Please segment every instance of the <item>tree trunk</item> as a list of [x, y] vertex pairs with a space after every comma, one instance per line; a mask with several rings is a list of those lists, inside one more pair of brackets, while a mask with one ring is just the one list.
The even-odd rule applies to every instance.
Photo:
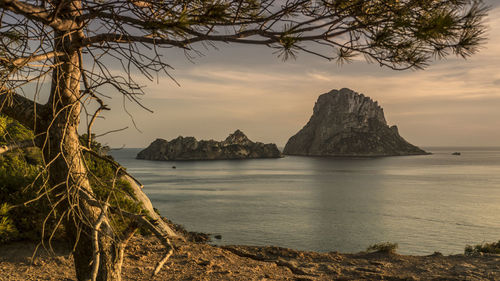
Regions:
[[[64, 215], [63, 221], [67, 237], [74, 250], [73, 255], [78, 280], [91, 280], [94, 259], [93, 240], [93, 231], [101, 213], [101, 208], [90, 205], [82, 194], [94, 196], [87, 176], [87, 172], [81, 152], [77, 129], [79, 124], [81, 107], [80, 98], [80, 71], [78, 51], [71, 50], [71, 42], [76, 38], [75, 32], [62, 34], [55, 31], [55, 49], [65, 52], [65, 56], [57, 58], [60, 65], [53, 70], [51, 93], [44, 116], [45, 125], [37, 128], [37, 134], [43, 135], [36, 140], [37, 144], [42, 150], [44, 159], [49, 168], [49, 177], [51, 186], [58, 186], [53, 193], [56, 197], [58, 215]], [[113, 242], [113, 234], [106, 218], [100, 228], [98, 243], [100, 255], [97, 280], [120, 280], [120, 268], [116, 267], [120, 254]]]

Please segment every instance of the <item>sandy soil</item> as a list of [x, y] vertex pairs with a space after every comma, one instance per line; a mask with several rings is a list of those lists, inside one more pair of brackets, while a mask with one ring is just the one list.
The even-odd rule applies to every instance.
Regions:
[[[135, 238], [129, 245], [123, 271], [123, 280], [500, 280], [500, 256], [488, 255], [469, 257], [462, 255], [444, 256], [437, 254], [430, 256], [405, 256], [396, 254], [376, 253], [343, 254], [334, 252], [326, 253], [307, 252], [275, 247], [230, 246], [216, 247], [204, 243], [184, 242], [176, 242], [176, 252], [157, 276], [151, 279], [151, 273], [155, 264], [164, 252], [164, 248], [153, 238]], [[31, 242], [18, 242], [0, 246], [0, 280], [75, 280], [72, 260], [68, 249], [61, 243], [54, 243], [54, 252], [50, 254], [41, 248], [36, 257], [32, 259], [35, 244]]]

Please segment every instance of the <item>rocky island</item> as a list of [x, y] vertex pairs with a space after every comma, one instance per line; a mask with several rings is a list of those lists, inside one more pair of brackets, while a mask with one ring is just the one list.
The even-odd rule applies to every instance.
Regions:
[[423, 150], [409, 143], [400, 136], [396, 126], [388, 127], [383, 110], [377, 102], [368, 97], [346, 88], [339, 90], [333, 90], [327, 93], [320, 95], [314, 107], [312, 116], [307, 124], [295, 135], [289, 139], [282, 153], [289, 155], [322, 156], [392, 156], [429, 154]]
[[150, 144], [147, 148], [139, 152], [136, 158], [139, 159], [164, 161], [181, 160], [213, 160], [236, 159], [273, 158], [279, 158], [283, 156], [275, 144], [266, 144], [259, 142], [252, 142], [241, 130], [236, 130], [234, 133], [229, 135], [224, 141], [204, 140], [199, 141], [192, 137], [184, 137], [180, 136], [170, 141], [162, 139], [157, 139]]

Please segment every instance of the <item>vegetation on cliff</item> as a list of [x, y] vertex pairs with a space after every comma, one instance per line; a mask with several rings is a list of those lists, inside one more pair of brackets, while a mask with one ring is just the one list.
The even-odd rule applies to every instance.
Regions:
[[[53, 207], [56, 202], [46, 191], [50, 188], [47, 182], [47, 177], [42, 160], [40, 148], [32, 147], [19, 148], [0, 154], [0, 211], [0, 242], [6, 242], [24, 239], [38, 240], [42, 237], [46, 238], [61, 237], [63, 228], [59, 221], [61, 218], [59, 213]], [[141, 203], [134, 200], [134, 193], [131, 189], [130, 183], [118, 175], [114, 164], [102, 158], [107, 158], [112, 161], [111, 156], [103, 155], [101, 159], [93, 154], [86, 154], [84, 158], [91, 175], [89, 179], [94, 192], [99, 199], [106, 200], [109, 196], [109, 203], [129, 212], [139, 214], [144, 211]], [[32, 140], [33, 133], [14, 120], [4, 116], [0, 115], [0, 146]], [[127, 219], [117, 216], [112, 221], [118, 229], [122, 229], [126, 226]], [[106, 150], [101, 144], [93, 140], [91, 144], [91, 150], [97, 153]], [[81, 135], [80, 141], [86, 144], [87, 136]]]
[[[0, 155], [0, 201], [2, 204], [0, 207], [0, 242], [7, 242], [12, 240], [25, 239], [36, 239], [41, 237], [42, 229], [42, 224], [47, 216], [46, 225], [51, 230], [54, 224], [53, 216], [48, 216], [49, 204], [48, 197], [42, 198], [25, 206], [25, 203], [37, 197], [45, 188], [46, 175], [42, 168], [42, 164], [40, 155], [40, 151], [36, 148], [31, 147], [7, 152]], [[0, 146], [28, 140], [33, 138], [33, 134], [23, 126], [17, 122], [7, 117], [0, 115]]]

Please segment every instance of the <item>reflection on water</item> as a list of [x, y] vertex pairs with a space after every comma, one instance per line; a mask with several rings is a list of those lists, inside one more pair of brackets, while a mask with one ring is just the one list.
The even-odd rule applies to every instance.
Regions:
[[326, 158], [288, 157], [281, 159], [175, 162], [157, 162], [133, 159], [140, 149], [125, 149], [111, 152], [113, 156], [145, 185], [145, 191], [162, 214], [191, 230], [221, 234], [223, 238], [219, 243], [228, 244], [275, 245], [305, 250], [357, 252], [376, 242], [387, 241], [399, 243], [401, 253], [412, 254], [427, 254], [438, 251], [448, 254], [462, 252], [466, 244], [500, 240], [500, 149], [460, 149], [462, 156], [451, 156], [452, 149], [440, 148], [431, 149], [433, 155], [402, 157], [372, 158]]

